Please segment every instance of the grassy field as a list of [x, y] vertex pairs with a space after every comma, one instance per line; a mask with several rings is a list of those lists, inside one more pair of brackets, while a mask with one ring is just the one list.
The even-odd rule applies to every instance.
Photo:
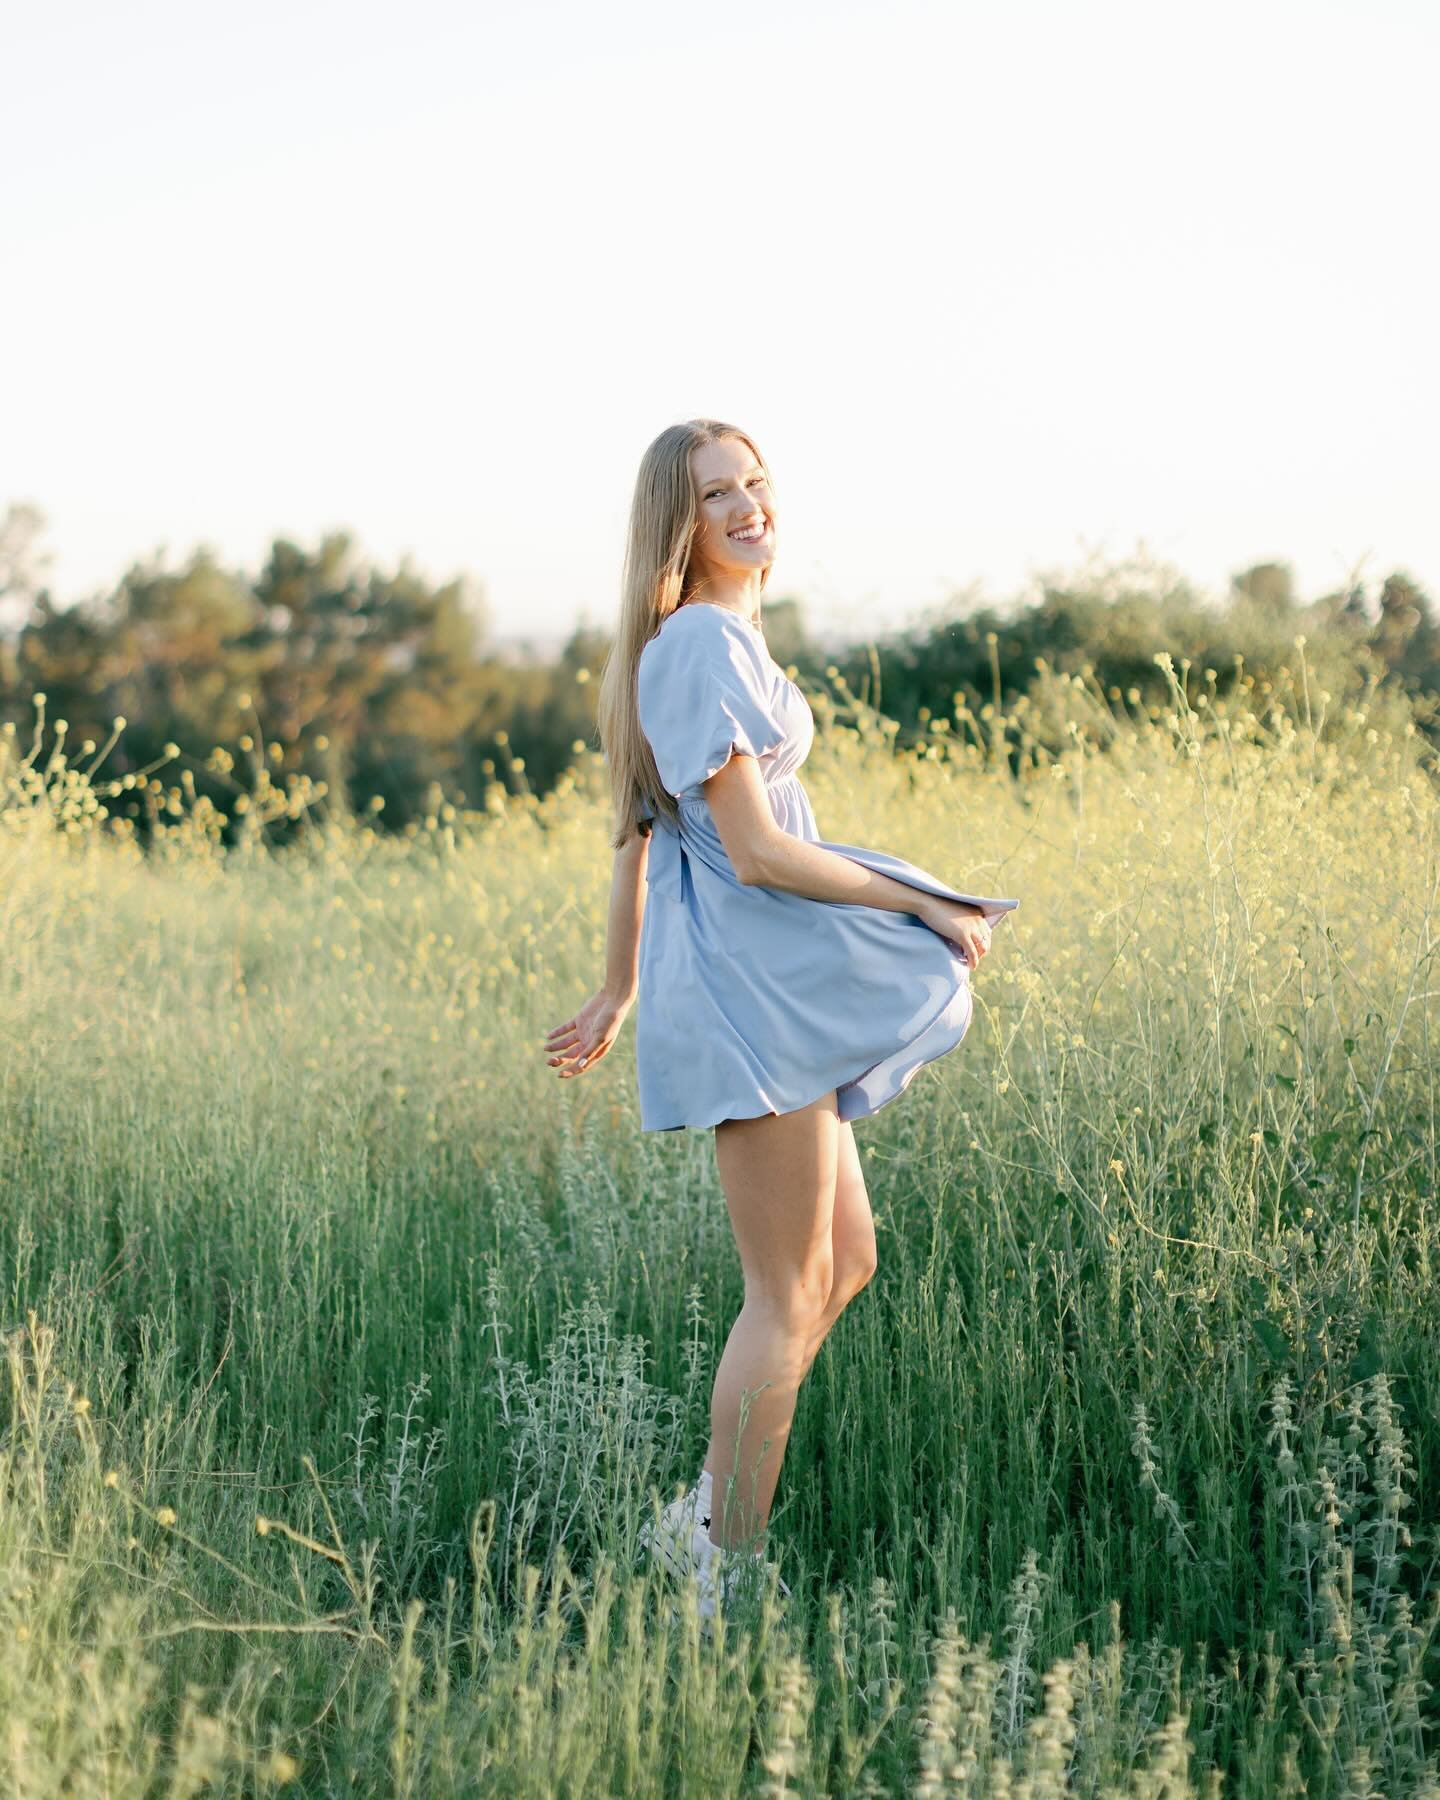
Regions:
[[858, 1131], [878, 1223], [879, 1274], [833, 1332], [801, 1394], [769, 1537], [793, 1597], [764, 1596], [710, 1640], [633, 1551], [642, 1518], [694, 1474], [707, 1439], [709, 1383], [742, 1289], [709, 1134], [640, 1134], [629, 1037], [590, 1078], [557, 1083], [539, 1043], [598, 981], [610, 861], [595, 761], [553, 796], [463, 818], [444, 807], [404, 838], [324, 818], [282, 851], [266, 842], [282, 789], [251, 800], [248, 837], [222, 852], [214, 819], [155, 775], [156, 844], [142, 856], [104, 773], [0, 737], [0, 1789], [15, 1796], [325, 1794], [1440, 1795], [1436, 1708], [1440, 1317], [1437, 1307], [1437, 791], [1435, 758], [1400, 698], [1324, 691], [1302, 650], [1278, 687], [1171, 672], [1165, 706], [1049, 675], [1014, 713], [944, 721], [926, 755], [893, 756], [885, 720], [823, 730], [805, 773], [823, 835], [902, 854], [961, 886], [1022, 897], [980, 973], [968, 1040]]

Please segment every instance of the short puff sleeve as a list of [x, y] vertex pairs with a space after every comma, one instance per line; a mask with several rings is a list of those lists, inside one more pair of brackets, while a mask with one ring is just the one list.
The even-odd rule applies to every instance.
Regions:
[[677, 798], [721, 769], [735, 752], [759, 757], [779, 747], [787, 735], [771, 704], [772, 684], [766, 656], [752, 626], [715, 604], [693, 603], [671, 616], [642, 650], [638, 675], [638, 716], [666, 791]]

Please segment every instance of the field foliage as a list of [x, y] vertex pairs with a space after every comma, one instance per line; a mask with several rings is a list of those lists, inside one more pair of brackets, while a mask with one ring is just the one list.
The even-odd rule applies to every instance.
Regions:
[[1045, 671], [1013, 712], [932, 722], [932, 742], [897, 756], [890, 721], [824, 694], [807, 780], [823, 836], [903, 854], [960, 886], [1021, 897], [979, 973], [968, 1039], [858, 1132], [878, 1225], [879, 1274], [834, 1330], [801, 1394], [769, 1537], [793, 1597], [764, 1596], [710, 1639], [633, 1549], [646, 1512], [693, 1476], [707, 1440], [709, 1385], [742, 1285], [708, 1134], [641, 1134], [628, 1043], [581, 1080], [556, 1082], [540, 1041], [599, 981], [609, 874], [602, 769], [586, 760], [550, 794], [468, 815], [442, 803], [397, 835], [254, 781], [235, 843], [190, 785], [140, 777], [154, 827], [143, 850], [94, 749], [72, 756], [53, 722], [0, 743], [0, 1783], [19, 1796], [292, 1792], [397, 1794], [1440, 1795], [1435, 1726], [1440, 1359], [1437, 1295], [1437, 793], [1435, 757], [1402, 695], [1320, 684], [1302, 645], [1275, 686], [1160, 662], [1170, 701], [1145, 707]]

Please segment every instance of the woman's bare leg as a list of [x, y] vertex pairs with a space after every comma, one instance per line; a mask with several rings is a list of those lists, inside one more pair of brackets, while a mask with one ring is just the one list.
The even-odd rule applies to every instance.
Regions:
[[[744, 1269], [746, 1294], [717, 1371], [712, 1407], [712, 1437], [705, 1465], [712, 1478], [712, 1541], [732, 1547], [755, 1543], [768, 1520], [801, 1380], [840, 1309], [874, 1267], [873, 1225], [850, 1126], [837, 1118], [833, 1091], [810, 1106], [787, 1114], [724, 1122], [715, 1128], [717, 1164]], [[835, 1238], [837, 1200], [841, 1205], [839, 1253]], [[727, 1512], [726, 1490], [735, 1481]]]
[[873, 1213], [851, 1122], [839, 1120], [837, 1140], [837, 1178], [831, 1232], [833, 1277], [830, 1300], [810, 1341], [801, 1375], [807, 1375], [819, 1348], [844, 1309], [872, 1278], [878, 1265]]

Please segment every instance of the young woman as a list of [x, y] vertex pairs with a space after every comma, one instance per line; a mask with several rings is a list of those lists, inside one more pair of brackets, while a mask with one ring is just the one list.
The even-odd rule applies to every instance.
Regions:
[[[798, 771], [811, 747], [815, 724], [804, 695], [771, 658], [762, 633], [761, 600], [775, 556], [776, 506], [767, 466], [747, 434], [717, 420], [694, 420], [665, 429], [643, 455], [631, 509], [620, 618], [601, 684], [597, 711], [615, 809], [606, 981], [575, 1015], [545, 1035], [545, 1053], [562, 1080], [590, 1070], [607, 1054], [634, 1005], [641, 1129], [715, 1128], [715, 1157], [743, 1268], [746, 1296], [716, 1372], [710, 1445], [698, 1483], [643, 1534], [647, 1550], [699, 1581], [704, 1616], [740, 1568], [756, 1568], [800, 1385], [838, 1314], [875, 1273], [873, 1216], [851, 1125], [900, 1095], [918, 1069], [959, 1045], [973, 1016], [969, 973], [989, 950], [992, 926], [1019, 901], [959, 893], [917, 866], [885, 853], [822, 840]], [[711, 1507], [716, 1473], [725, 1479], [721, 1506]]]

